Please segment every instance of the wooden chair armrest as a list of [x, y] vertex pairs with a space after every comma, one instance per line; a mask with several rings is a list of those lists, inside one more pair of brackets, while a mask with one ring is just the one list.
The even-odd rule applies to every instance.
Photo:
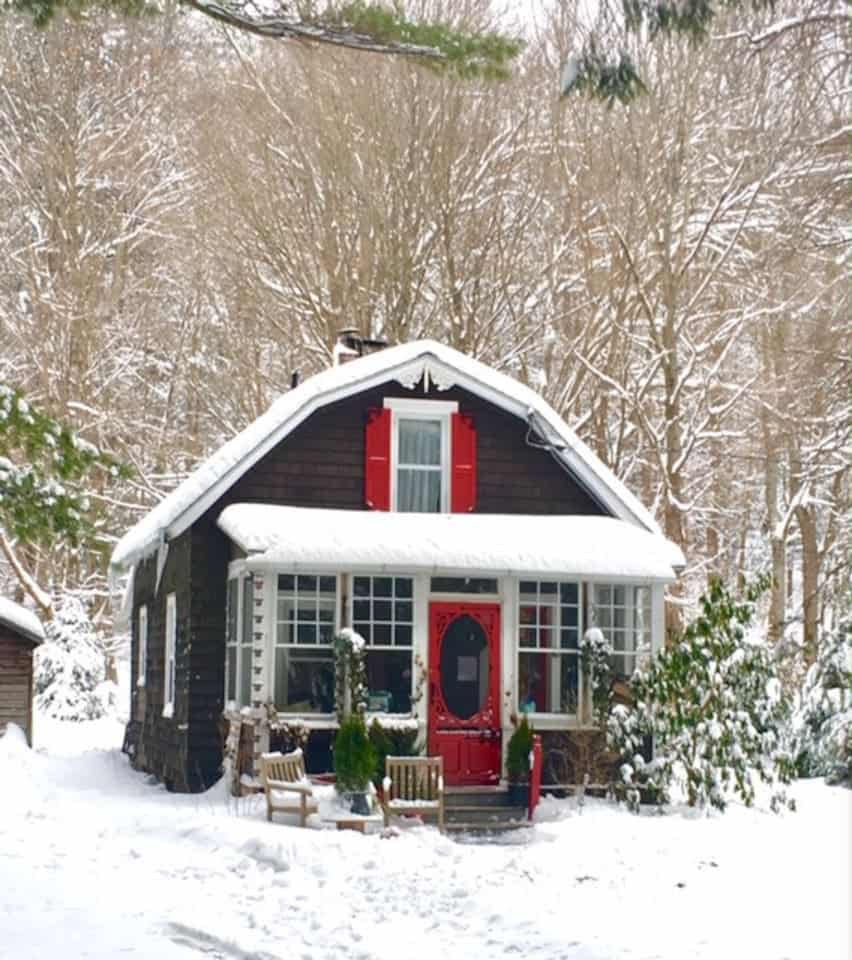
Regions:
[[439, 793], [443, 794], [444, 790], [444, 783], [443, 776], [439, 776], [438, 781], [437, 788]]
[[312, 793], [312, 786], [309, 784], [304, 784], [292, 782], [267, 779], [265, 785], [267, 789], [271, 789], [294, 792], [309, 795]]

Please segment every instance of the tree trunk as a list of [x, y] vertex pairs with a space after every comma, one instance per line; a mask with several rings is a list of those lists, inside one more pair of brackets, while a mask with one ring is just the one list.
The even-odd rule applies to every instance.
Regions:
[[805, 663], [809, 666], [815, 662], [818, 648], [818, 589], [820, 558], [817, 537], [817, 525], [811, 507], [799, 507], [795, 512], [802, 539], [803, 645]]

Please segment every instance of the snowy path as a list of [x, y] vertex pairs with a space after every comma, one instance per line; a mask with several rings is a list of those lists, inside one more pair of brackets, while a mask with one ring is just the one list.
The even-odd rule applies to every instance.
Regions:
[[[69, 752], [66, 730], [50, 738], [50, 753], [30, 752], [7, 737], [0, 740], [0, 952], [8, 960], [209, 957], [267, 960], [380, 960], [392, 955], [414, 960], [525, 958], [532, 960], [711, 960], [845, 960], [849, 955], [850, 792], [810, 781], [797, 785], [800, 813], [781, 816], [735, 808], [723, 817], [675, 814], [635, 817], [603, 802], [589, 802], [581, 815], [570, 801], [546, 804], [548, 817], [523, 841], [501, 845], [461, 845], [440, 836], [432, 829], [411, 829], [391, 839], [267, 824], [258, 800], [232, 802], [217, 789], [202, 797], [171, 796], [131, 770], [116, 749]], [[77, 734], [121, 736], [116, 725]]]

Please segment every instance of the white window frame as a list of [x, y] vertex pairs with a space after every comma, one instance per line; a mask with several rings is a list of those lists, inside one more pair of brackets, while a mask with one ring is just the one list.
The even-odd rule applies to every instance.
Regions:
[[441, 425], [441, 513], [450, 513], [451, 497], [451, 474], [452, 460], [451, 415], [458, 412], [458, 401], [440, 401], [390, 397], [383, 400], [384, 407], [392, 411], [391, 440], [391, 475], [390, 479], [391, 509], [398, 512], [397, 491], [398, 457], [399, 443], [398, 438], [400, 419], [411, 420], [438, 421]]
[[[596, 581], [590, 583], [589, 610], [590, 626], [594, 626], [601, 630], [613, 650], [613, 658], [618, 657], [632, 660], [633, 668], [625, 677], [628, 682], [638, 663], [640, 658], [650, 658], [654, 652], [654, 594], [651, 583], [635, 581]], [[648, 601], [646, 607], [648, 618], [647, 622], [642, 628], [642, 633], [647, 636], [647, 648], [640, 649], [636, 646], [631, 650], [618, 650], [615, 645], [614, 630], [623, 631], [625, 639], [636, 636], [636, 590], [647, 590]], [[621, 588], [625, 589], [625, 604], [615, 604], [613, 592], [610, 602], [606, 604], [597, 602], [597, 590], [608, 587], [611, 591]], [[607, 608], [610, 614], [610, 626], [602, 626], [598, 621], [598, 608]], [[625, 613], [623, 628], [613, 626], [613, 614], [616, 609], [623, 609]]]
[[[340, 609], [341, 579], [339, 575], [326, 572], [322, 573], [309, 570], [296, 571], [286, 570], [276, 570], [273, 575], [272, 601], [274, 610], [270, 643], [272, 651], [269, 674], [269, 696], [279, 714], [283, 716], [294, 716], [305, 717], [310, 724], [318, 720], [335, 720], [334, 710], [327, 712], [289, 711], [286, 705], [279, 706], [275, 701], [277, 658], [277, 649], [283, 648], [301, 651], [331, 651], [333, 665], [334, 639], [340, 631]], [[296, 580], [296, 595], [298, 596], [298, 576], [310, 576], [318, 578], [332, 577], [335, 582], [334, 605], [334, 616], [332, 622], [332, 642], [328, 644], [313, 644], [283, 643], [278, 640], [280, 626], [290, 624], [289, 620], [280, 620], [278, 616], [278, 576], [293, 576]], [[298, 633], [298, 619], [294, 624]]]
[[[577, 650], [563, 649], [561, 645], [553, 648], [527, 647], [521, 645], [521, 630], [530, 626], [521, 622], [521, 579], [516, 581], [515, 598], [516, 631], [515, 640], [515, 696], [518, 712], [522, 707], [520, 684], [521, 673], [520, 660], [522, 654], [530, 654], [541, 657], [546, 656], [574, 657], [577, 664], [577, 704], [574, 712], [531, 711], [526, 714], [530, 719], [540, 721], [544, 720], [550, 727], [576, 721], [583, 715], [584, 680], [581, 648], [584, 628], [583, 605], [583, 583], [577, 579], [552, 579], [545, 577], [529, 578], [525, 577], [522, 582], [534, 582], [538, 585], [544, 582], [556, 583], [557, 591], [555, 604], [545, 604], [556, 609], [556, 622], [547, 626], [553, 631], [558, 641], [563, 628], [562, 619], [562, 606], [577, 607], [577, 626], [565, 624], [565, 629], [577, 629]], [[560, 589], [563, 584], [577, 587], [577, 604], [562, 604]], [[540, 586], [537, 586], [537, 598], [541, 597]], [[536, 606], [541, 606], [537, 599]]]
[[166, 598], [165, 639], [164, 670], [164, 681], [163, 688], [164, 704], [162, 713], [163, 717], [170, 718], [174, 717], [175, 701], [176, 673], [176, 640], [177, 628], [176, 605], [176, 593], [169, 593]]
[[[353, 574], [351, 580], [352, 586], [348, 600], [348, 621], [356, 632], [360, 623], [368, 623], [372, 628], [377, 624], [390, 626], [392, 640], [394, 635], [393, 629], [396, 625], [395, 612], [390, 622], [372, 620], [372, 613], [368, 621], [359, 620], [356, 624], [354, 612], [355, 597], [355, 578], [363, 577], [371, 580], [371, 590], [369, 598], [357, 597], [358, 600], [386, 600], [392, 604], [397, 601], [410, 603], [412, 611], [410, 622], [401, 621], [402, 625], [411, 627], [411, 642], [408, 647], [394, 644], [374, 644], [371, 639], [365, 638], [365, 651], [368, 655], [370, 651], [402, 652], [407, 651], [411, 653], [411, 681], [409, 695], [413, 701], [416, 679], [416, 670], [415, 657], [416, 649], [415, 628], [416, 616], [415, 599], [416, 579], [413, 574], [375, 572]], [[372, 583], [376, 578], [403, 579], [409, 580], [411, 584], [411, 596], [407, 598], [397, 598], [393, 595], [394, 587], [390, 598], [375, 597]], [[389, 715], [404, 717], [412, 716], [414, 706], [412, 702], [412, 710], [405, 712], [396, 712]]]
[[137, 655], [137, 687], [145, 687], [146, 683], [147, 657], [148, 625], [147, 605], [144, 604], [139, 606], [137, 613], [137, 642], [138, 646]]

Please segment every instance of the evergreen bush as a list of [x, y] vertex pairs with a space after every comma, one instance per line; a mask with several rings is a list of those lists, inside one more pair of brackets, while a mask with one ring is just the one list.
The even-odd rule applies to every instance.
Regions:
[[381, 784], [385, 774], [385, 762], [387, 756], [398, 756], [402, 757], [417, 756], [422, 752], [418, 742], [419, 730], [382, 726], [379, 721], [374, 719], [369, 728], [369, 739], [375, 752], [376, 760], [372, 777], [374, 785], [378, 788]]
[[115, 697], [115, 685], [105, 681], [105, 666], [103, 653], [99, 645], [96, 631], [81, 601], [73, 595], [67, 595], [57, 603], [54, 618], [45, 625], [45, 642], [36, 649], [34, 673], [34, 686], [38, 708], [42, 713], [59, 720], [83, 721], [101, 718], [113, 704]]
[[810, 667], [804, 682], [800, 702], [794, 718], [797, 773], [801, 776], [824, 776], [830, 782], [852, 785], [852, 616], [845, 619], [835, 633], [822, 637], [816, 662]]
[[529, 780], [530, 772], [530, 753], [533, 748], [533, 731], [528, 722], [527, 716], [523, 713], [508, 742], [506, 764], [508, 780], [512, 783], [524, 783]]
[[[618, 705], [612, 709], [608, 729], [610, 747], [622, 756], [621, 779], [614, 791], [636, 809], [642, 791], [665, 803], [674, 784], [683, 786], [690, 806], [709, 804], [723, 811], [726, 805], [726, 791], [732, 791], [748, 806], [755, 798], [754, 773], [766, 783], [788, 784], [795, 772], [791, 753], [787, 747], [790, 712], [778, 681], [777, 666], [770, 647], [745, 637], [745, 629], [752, 621], [754, 601], [769, 583], [765, 578], [747, 591], [745, 602], [737, 602], [718, 579], [700, 599], [700, 613], [677, 640], [634, 674], [631, 685], [635, 706]], [[649, 763], [642, 758], [640, 750], [647, 737], [653, 737], [655, 756]], [[786, 798], [781, 790], [772, 797], [773, 810]]]
[[334, 742], [333, 756], [336, 779], [336, 788], [339, 793], [357, 793], [366, 791], [373, 775], [376, 764], [376, 754], [368, 735], [364, 719], [362, 713], [355, 713], [342, 720]]

